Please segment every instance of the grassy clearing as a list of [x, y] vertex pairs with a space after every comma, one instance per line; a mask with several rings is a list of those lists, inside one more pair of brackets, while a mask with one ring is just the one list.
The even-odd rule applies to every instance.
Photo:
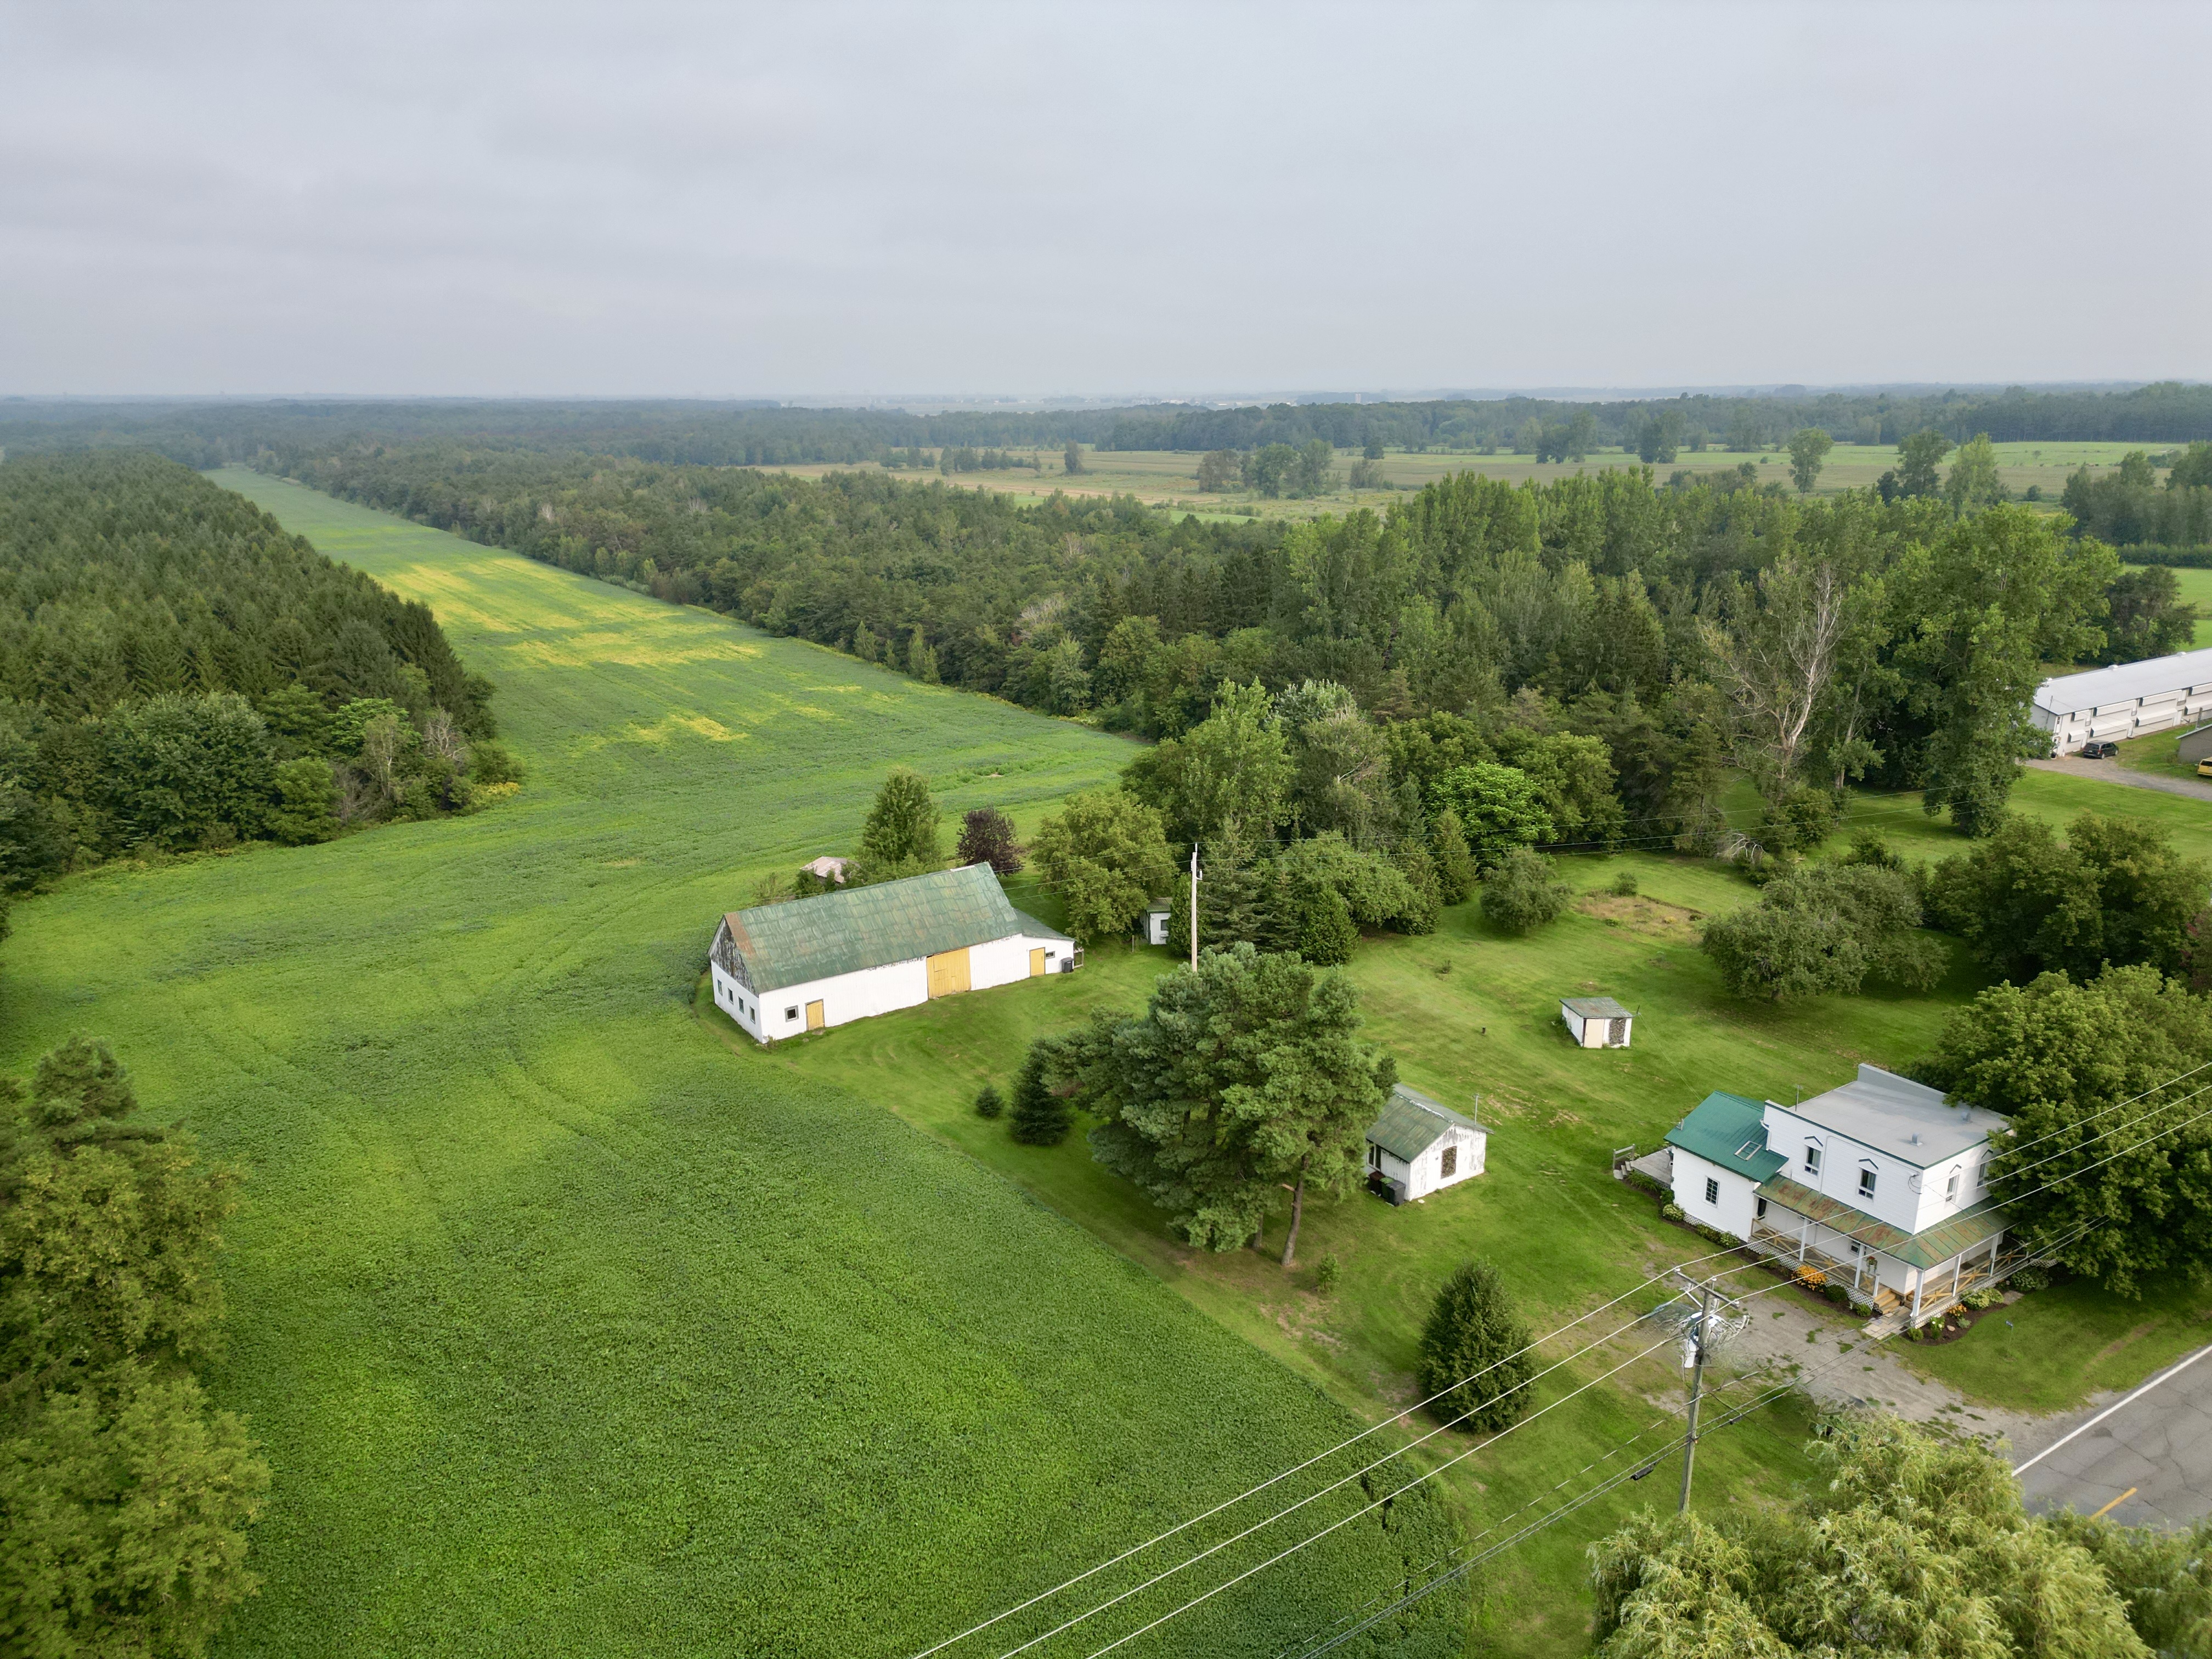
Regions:
[[1964, 1338], [1938, 1346], [1893, 1344], [1899, 1355], [1916, 1370], [1988, 1403], [2023, 1411], [2051, 1412], [2078, 1406], [2096, 1391], [2126, 1389], [2212, 1339], [2212, 1291], [2178, 1277], [2147, 1285], [2141, 1300], [2117, 1298], [2081, 1282], [2052, 1286], [1984, 1316]]
[[[1039, 1586], [1337, 1438], [1346, 1419], [1322, 1394], [988, 1172], [831, 1081], [737, 1067], [690, 1004], [712, 916], [750, 896], [757, 872], [846, 842], [890, 757], [926, 767], [954, 808], [995, 801], [1024, 814], [1111, 774], [1126, 746], [1089, 731], [905, 679], [250, 475], [225, 475], [295, 530], [439, 611], [465, 659], [501, 682], [501, 715], [532, 775], [512, 802], [463, 821], [389, 827], [336, 843], [95, 873], [20, 908], [0, 968], [11, 1070], [76, 1029], [111, 1037], [152, 1111], [183, 1118], [251, 1174], [227, 1261], [234, 1340], [211, 1386], [267, 1443], [276, 1488], [253, 1550], [266, 1589], [222, 1640], [226, 1654], [746, 1652], [835, 1656], [910, 1651], [1016, 1591]], [[1349, 1525], [1292, 1574], [1209, 1605], [1189, 1633], [1207, 1651], [1267, 1653], [1403, 1576], [1405, 1551], [1437, 1540]]]
[[[1380, 463], [1389, 489], [1355, 491], [1342, 488], [1328, 495], [1304, 500], [1264, 499], [1243, 491], [1210, 495], [1198, 491], [1196, 452], [1085, 451], [1086, 472], [1071, 477], [1060, 471], [1058, 455], [1043, 451], [1044, 470], [951, 474], [945, 483], [1004, 492], [1030, 504], [1057, 491], [1102, 497], [1127, 493], [1157, 506], [1209, 517], [1306, 520], [1362, 506], [1384, 510], [1401, 493], [1456, 472], [1473, 471], [1512, 482], [1548, 482], [1580, 472], [1642, 465], [1634, 453], [1616, 449], [1594, 453], [1583, 462], [1538, 462], [1529, 454], [1480, 455], [1468, 452], [1391, 452]], [[2016, 496], [2033, 486], [2054, 502], [2069, 474], [2079, 466], [2112, 468], [2136, 444], [2025, 442], [1996, 445], [2002, 478]], [[1870, 487], [1899, 460], [1896, 447], [1839, 444], [1831, 451], [1815, 492], [1822, 495]], [[1662, 481], [1678, 470], [1697, 475], [1753, 465], [1759, 483], [1791, 484], [1788, 453], [1778, 447], [1759, 453], [1686, 452], [1653, 470]], [[852, 468], [809, 464], [778, 469], [808, 477]], [[1341, 476], [1358, 452], [1340, 451], [1337, 468]]]

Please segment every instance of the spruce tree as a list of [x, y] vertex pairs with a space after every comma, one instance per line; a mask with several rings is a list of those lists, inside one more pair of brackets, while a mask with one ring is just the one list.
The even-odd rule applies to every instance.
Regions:
[[1442, 903], [1449, 906], [1463, 902], [1474, 889], [1478, 872], [1464, 834], [1463, 827], [1455, 811], [1447, 805], [1432, 819], [1429, 832], [1430, 850], [1435, 862]]
[[994, 1120], [1003, 1116], [1006, 1108], [1004, 1097], [994, 1084], [987, 1082], [982, 1086], [975, 1101], [975, 1110], [977, 1115], [987, 1120]]
[[1532, 1404], [1528, 1383], [1534, 1372], [1528, 1329], [1515, 1310], [1497, 1268], [1479, 1259], [1458, 1268], [1441, 1287], [1423, 1333], [1420, 1347], [1423, 1395], [1435, 1397], [1430, 1408], [1444, 1422], [1471, 1431], [1506, 1429], [1521, 1418]]
[[1015, 1141], [1031, 1146], [1055, 1146], [1064, 1140], [1072, 1125], [1072, 1111], [1067, 1099], [1054, 1091], [1048, 1075], [1048, 1054], [1043, 1040], [1031, 1045], [1013, 1088], [1011, 1132]]
[[1334, 888], [1311, 881], [1294, 884], [1290, 890], [1296, 921], [1297, 953], [1309, 962], [1320, 965], [1340, 965], [1348, 962], [1359, 935], [1345, 900]]

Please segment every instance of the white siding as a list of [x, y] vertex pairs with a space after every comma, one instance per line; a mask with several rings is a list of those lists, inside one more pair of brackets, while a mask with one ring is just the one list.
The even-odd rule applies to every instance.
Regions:
[[[1486, 1158], [1486, 1132], [1455, 1126], [1410, 1164], [1370, 1143], [1370, 1166], [1401, 1184], [1401, 1201], [1413, 1201], [1484, 1173]], [[1441, 1176], [1443, 1156], [1446, 1147], [1457, 1148], [1455, 1172], [1448, 1180]]]
[[[1757, 1207], [1756, 1184], [1747, 1176], [1719, 1165], [1676, 1146], [1673, 1159], [1673, 1188], [1674, 1202], [1690, 1219], [1742, 1239], [1749, 1237]], [[1706, 1196], [1709, 1182], [1717, 1195], [1710, 1200]]]
[[[1562, 1003], [1562, 1017], [1577, 1044], [1588, 1049], [1607, 1047], [1612, 1019], [1607, 1017], [1583, 1017]], [[1624, 1048], [1632, 1046], [1632, 1017], [1623, 1018], [1621, 1042], [1617, 1046]]]
[[[1924, 1169], [1797, 1116], [1769, 1102], [1764, 1113], [1768, 1149], [1790, 1160], [1781, 1173], [1806, 1187], [1875, 1217], [1906, 1233], [1918, 1234], [1985, 1197], [1979, 1181], [1988, 1151], [1985, 1142]], [[1820, 1169], [1815, 1173], [1806, 1169], [1805, 1154], [1808, 1145], [1821, 1148]], [[1861, 1170], [1873, 1170], [1876, 1188], [1870, 1197], [1860, 1191]], [[1948, 1176], [1954, 1170], [1960, 1176], [1955, 1196], [1950, 1191]]]
[[[806, 1033], [805, 1004], [817, 1000], [823, 1003], [824, 1029], [919, 1005], [929, 1000], [927, 958], [919, 958], [791, 986], [757, 996], [711, 963], [716, 1003], [757, 1041], [768, 1042]], [[1017, 935], [969, 947], [970, 989], [988, 989], [1030, 977], [1030, 951], [1036, 947], [1047, 951], [1046, 972], [1061, 972], [1074, 947], [1067, 942]]]

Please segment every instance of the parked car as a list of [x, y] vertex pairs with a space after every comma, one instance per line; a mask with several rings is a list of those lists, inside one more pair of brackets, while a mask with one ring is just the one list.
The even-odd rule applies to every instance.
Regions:
[[2212, 757], [2197, 762], [2196, 768], [2197, 774], [2202, 777], [2212, 777]]
[[2118, 743], [2108, 741], [2093, 741], [2086, 744], [2081, 753], [2087, 759], [2118, 758]]

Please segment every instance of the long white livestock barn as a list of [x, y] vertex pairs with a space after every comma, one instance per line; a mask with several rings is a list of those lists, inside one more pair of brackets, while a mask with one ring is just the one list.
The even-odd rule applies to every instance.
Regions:
[[2057, 677], [2043, 682], [2034, 696], [2031, 716], [2037, 728], [2051, 734], [2053, 755], [2074, 754], [2089, 742], [2115, 741], [2212, 717], [2212, 649], [2202, 649]]

